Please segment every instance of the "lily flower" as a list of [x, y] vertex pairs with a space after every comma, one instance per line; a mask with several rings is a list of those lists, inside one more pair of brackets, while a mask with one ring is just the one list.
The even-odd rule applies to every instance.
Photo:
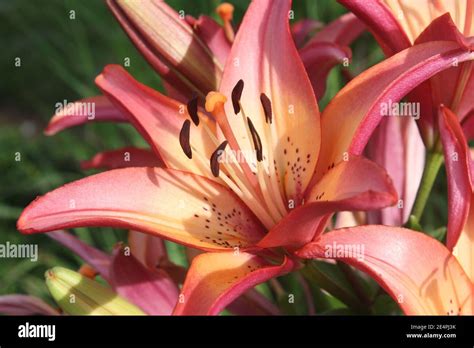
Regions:
[[[46, 234], [81, 257], [86, 263], [87, 267], [81, 267], [78, 275], [73, 275], [73, 280], [83, 275], [93, 279], [98, 274], [107, 282], [110, 287], [107, 291], [117, 297], [121, 297], [147, 314], [156, 315], [170, 315], [178, 299], [178, 284], [174, 278], [176, 276], [178, 267], [169, 262], [164, 251], [163, 240], [149, 236], [144, 236], [140, 233], [131, 231], [129, 235], [129, 246], [125, 247], [121, 245], [115, 247], [111, 256], [83, 242], [71, 234], [64, 231], [56, 231]], [[65, 302], [66, 308], [62, 305], [60, 301], [66, 291], [69, 294], [83, 292], [71, 280], [66, 288], [61, 288], [61, 293], [57, 296], [52, 292], [53, 296], [64, 311], [69, 314], [80, 314], [76, 311], [82, 311], [87, 309], [76, 308]], [[93, 271], [84, 273], [83, 268]], [[90, 296], [94, 296], [94, 291], [91, 292]], [[59, 288], [54, 283], [53, 288]]]
[[[176, 12], [163, 1], [148, 1], [108, 0], [107, 4], [129, 37], [152, 66], [173, 88], [181, 93], [191, 91], [201, 94], [217, 88], [225, 61], [216, 57], [204, 41], [197, 35], [186, 21], [184, 16]], [[229, 48], [229, 43], [225, 41], [212, 42], [221, 49], [225, 47]]]
[[[56, 267], [46, 273], [46, 283], [53, 297], [61, 308], [64, 314], [82, 315], [87, 314], [139, 314], [170, 315], [178, 299], [178, 285], [169, 275], [177, 266], [173, 268], [165, 266], [158, 238], [154, 241], [138, 237], [138, 232], [131, 232], [129, 240], [130, 245], [127, 249], [120, 247], [115, 248], [113, 255], [109, 255], [83, 242], [79, 239], [66, 231], [53, 231], [47, 235], [75, 253], [85, 261], [78, 272]], [[58, 315], [60, 312], [39, 299], [31, 296], [21, 295], [8, 295], [0, 297], [0, 313], [12, 315]], [[108, 283], [109, 287], [105, 287], [93, 280], [98, 274]], [[153, 266], [149, 266], [144, 262], [152, 262]], [[96, 303], [92, 308], [89, 303]]]
[[[466, 52], [472, 52], [473, 44], [474, 26], [472, 25], [474, 14], [472, 1], [447, 1], [424, 0], [416, 3], [408, 1], [377, 1], [340, 0], [340, 2], [360, 18], [372, 32], [385, 53], [389, 56], [408, 47], [431, 41], [447, 42], [456, 42], [465, 48]], [[418, 87], [408, 97], [409, 101], [420, 105], [420, 117], [417, 122], [422, 138], [429, 152], [441, 152], [440, 140], [446, 132], [442, 132], [438, 127], [438, 109], [442, 105], [450, 109], [457, 117], [458, 121], [463, 125], [464, 131], [470, 141], [473, 134], [471, 117], [474, 113], [473, 95], [474, 85], [474, 75], [471, 61], [461, 62], [454, 60], [452, 68], [442, 72]], [[448, 247], [452, 250], [467, 218], [470, 202], [469, 189], [457, 195], [457, 201], [449, 199]], [[454, 197], [457, 185], [454, 176], [448, 171], [448, 188], [450, 197]], [[420, 150], [418, 145], [408, 157], [410, 158], [419, 157]], [[468, 182], [469, 172], [465, 170], [463, 182]], [[381, 137], [386, 137], [386, 133], [381, 130]], [[393, 170], [389, 172], [392, 176], [396, 176]], [[410, 206], [412, 202], [409, 199], [406, 203]], [[418, 176], [411, 186], [418, 182]], [[391, 123], [398, 122], [390, 119]]]
[[[451, 252], [441, 243], [423, 233], [402, 228], [379, 225], [368, 225], [335, 230], [324, 234], [318, 239], [306, 245], [295, 253], [300, 257], [310, 259], [340, 260], [372, 276], [399, 305], [406, 315], [472, 315], [474, 310], [472, 274], [466, 274], [470, 269], [465, 269]], [[469, 246], [472, 254], [472, 242]]]
[[[223, 27], [210, 17], [202, 15], [196, 18], [174, 10], [162, 0], [108, 0], [107, 4], [130, 39], [141, 53], [163, 80], [167, 95], [185, 103], [195, 94], [203, 101], [208, 92], [216, 90], [220, 84], [223, 68], [226, 62], [233, 41], [227, 36], [234, 36], [232, 24], [233, 6], [227, 3], [220, 4], [215, 12], [222, 18]], [[364, 31], [365, 27], [353, 14], [345, 14], [327, 25], [303, 45], [303, 38], [307, 37], [316, 28], [321, 26], [313, 21], [303, 20], [294, 24], [292, 28], [293, 39], [301, 45], [299, 52], [318, 99], [324, 95], [327, 76], [332, 68], [351, 58], [351, 52], [348, 46]], [[45, 131], [46, 135], [53, 135], [67, 128], [90, 122], [112, 121], [117, 122], [127, 122], [127, 118], [104, 96], [94, 96], [72, 103], [70, 109], [62, 110], [54, 115]], [[95, 117], [81, 113], [80, 105], [95, 104]]]
[[63, 310], [72, 315], [145, 315], [142, 311], [112, 291], [97, 282], [86, 277], [76, 272], [60, 267], [56, 267], [47, 271], [45, 275], [47, 287], [54, 298]]
[[[121, 67], [113, 65], [106, 67], [95, 81], [104, 94], [143, 136], [166, 167], [130, 167], [107, 171], [63, 186], [35, 200], [23, 212], [18, 221], [18, 229], [24, 233], [46, 232], [58, 229], [91, 226], [109, 226], [140, 231], [205, 251], [193, 259], [181, 292], [181, 298], [174, 310], [174, 314], [216, 314], [246, 291], [263, 282], [299, 268], [301, 264], [294, 251], [321, 237], [328, 219], [334, 211], [379, 209], [396, 203], [396, 194], [390, 180], [381, 167], [360, 156], [371, 134], [381, 119], [376, 105], [389, 99], [398, 101], [412, 89], [438, 72], [449, 67], [453, 58], [463, 61], [472, 57], [455, 43], [445, 44], [430, 42], [405, 50], [356, 77], [336, 96], [320, 116], [316, 98], [292, 37], [288, 19], [291, 1], [260, 0], [252, 2], [236, 35], [223, 72], [219, 90], [208, 93], [205, 102], [206, 113], [201, 112], [194, 97], [186, 104], [165, 96], [137, 82]], [[382, 251], [386, 244], [378, 239], [374, 244]]]
[[[331, 259], [341, 260], [373, 276], [400, 306], [406, 314], [472, 315], [474, 311], [474, 267], [472, 254], [474, 249], [473, 205], [471, 204], [467, 220], [461, 228], [462, 232], [454, 241], [448, 233], [447, 245], [453, 244], [452, 252], [433, 239], [421, 233], [396, 227], [378, 226], [374, 225], [344, 228], [330, 232], [296, 252], [301, 257]], [[471, 154], [461, 127], [454, 113], [443, 105], [439, 110], [439, 128], [442, 133], [443, 147], [448, 175], [455, 177], [456, 187], [448, 191], [448, 200], [458, 210], [463, 209], [460, 197], [466, 193], [470, 196], [471, 203], [473, 195], [472, 175], [463, 175], [472, 171]], [[365, 255], [348, 255], [347, 252], [358, 246], [363, 246]], [[339, 222], [346, 225], [357, 225], [358, 221], [349, 221], [347, 214], [342, 214]], [[455, 216], [449, 215], [448, 225], [457, 220]], [[384, 243], [384, 248], [376, 247], [377, 240]], [[337, 255], [333, 249], [347, 251]]]
[[[171, 315], [178, 300], [178, 287], [184, 280], [185, 270], [173, 264], [168, 260], [162, 239], [149, 235], [133, 231], [129, 233], [128, 246], [119, 245], [115, 247], [113, 255], [109, 255], [85, 243], [66, 231], [57, 231], [46, 234], [79, 256], [85, 261], [77, 273], [57, 266], [46, 273], [46, 283], [53, 297], [61, 308], [62, 313], [37, 297], [16, 294], [0, 296], [0, 313], [10, 315], [56, 315], [63, 314], [84, 315], [137, 314], [160, 315]], [[247, 292], [227, 308], [231, 313], [248, 315], [279, 314], [278, 309], [257, 291], [252, 290]], [[99, 275], [109, 284], [107, 288], [93, 280]], [[94, 308], [87, 304], [95, 303]]]

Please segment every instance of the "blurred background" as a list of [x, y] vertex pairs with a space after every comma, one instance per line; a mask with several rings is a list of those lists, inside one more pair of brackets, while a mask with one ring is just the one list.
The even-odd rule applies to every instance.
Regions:
[[[123, 64], [124, 58], [129, 57], [131, 63], [128, 69], [136, 79], [157, 89], [161, 89], [160, 80], [130, 42], [102, 0], [51, 0], [39, 2], [26, 0], [0, 0], [0, 34], [3, 52], [0, 56], [1, 77], [0, 99], [0, 243], [38, 243], [40, 256], [38, 262], [31, 262], [27, 259], [0, 259], [0, 294], [21, 293], [36, 295], [51, 303], [43, 278], [44, 271], [56, 265], [77, 269], [82, 261], [45, 235], [22, 236], [15, 228], [16, 221], [23, 208], [36, 197], [64, 184], [91, 174], [80, 169], [79, 162], [91, 158], [95, 153], [132, 144], [141, 147], [147, 146], [130, 125], [121, 124], [89, 124], [62, 132], [52, 137], [44, 136], [43, 131], [55, 109], [54, 104], [65, 100], [72, 101], [99, 94], [93, 80], [108, 63]], [[347, 11], [334, 0], [294, 0], [295, 18], [313, 18], [325, 24]], [[351, 71], [356, 74], [381, 60], [383, 56], [372, 38], [367, 32], [354, 44]], [[126, 240], [126, 232], [107, 228], [75, 229], [75, 233], [83, 240], [109, 252], [117, 241]], [[220, 0], [167, 0], [171, 6], [192, 15], [206, 14], [218, 19], [213, 12]], [[320, 103], [322, 108], [341, 87], [344, 81], [337, 67], [330, 75], [326, 96]], [[435, 205], [429, 207], [425, 217], [433, 228], [442, 224], [445, 219], [445, 206]], [[245, 0], [231, 1], [235, 6], [235, 22], [239, 22], [248, 4]], [[170, 244], [171, 253], [176, 262], [183, 263], [182, 250]], [[441, 201], [445, 191], [442, 185], [437, 185], [436, 200]], [[291, 309], [297, 314], [304, 314], [304, 305], [299, 309]], [[287, 279], [283, 285], [291, 287], [292, 279]], [[70, 10], [75, 10], [75, 19], [70, 19]], [[19, 57], [21, 66], [14, 66]]]

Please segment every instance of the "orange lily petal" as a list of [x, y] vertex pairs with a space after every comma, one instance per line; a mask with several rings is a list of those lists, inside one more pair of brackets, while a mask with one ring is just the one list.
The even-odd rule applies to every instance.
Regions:
[[[315, 166], [320, 144], [319, 110], [308, 78], [291, 35], [288, 18], [291, 2], [287, 0], [276, 1], [260, 0], [251, 3], [245, 15], [234, 42], [225, 67], [220, 89], [224, 95], [229, 96], [239, 80], [243, 80], [245, 85], [240, 101], [245, 114], [250, 118], [261, 139], [265, 166], [271, 171], [276, 171], [272, 178], [278, 176], [283, 187], [279, 187], [286, 199], [298, 201], [308, 184]], [[225, 103], [225, 110], [228, 122], [241, 150], [245, 153], [253, 153], [254, 148], [252, 140], [248, 135], [243, 117], [235, 115], [232, 103]], [[271, 124], [267, 124], [260, 98], [262, 92], [271, 100], [273, 119]], [[230, 127], [220, 124], [224, 132]], [[275, 164], [271, 159], [269, 155], [273, 156]], [[307, 154], [311, 157], [306, 162]], [[253, 165], [257, 161], [253, 157]]]
[[152, 152], [146, 149], [131, 147], [125, 147], [119, 149], [97, 153], [91, 160], [83, 161], [81, 163], [81, 168], [85, 170], [90, 169], [113, 169], [129, 167], [160, 167], [164, 166], [163, 162]]
[[[202, 127], [191, 127], [190, 134], [190, 142], [205, 158], [205, 164], [197, 153], [191, 159], [187, 158], [180, 145], [180, 132], [184, 122], [189, 116], [186, 111], [186, 106], [134, 80], [120, 65], [108, 65], [96, 79], [96, 83], [109, 98], [129, 117], [131, 121], [165, 163], [168, 167], [188, 171], [215, 179], [210, 170], [208, 160], [215, 149], [216, 145]], [[200, 114], [201, 121], [208, 123], [208, 127], [213, 129], [213, 125], [204, 114]]]
[[465, 224], [456, 244], [453, 249], [453, 253], [463, 268], [466, 273], [470, 278], [471, 281], [474, 285], [474, 200], [474, 195], [471, 194], [471, 200], [469, 213]]
[[470, 156], [468, 145], [456, 115], [446, 107], [440, 107], [439, 124], [440, 133], [443, 144], [444, 155], [448, 182], [448, 215], [447, 246], [450, 250], [455, 246], [468, 216], [471, 197]]
[[355, 78], [337, 94], [323, 112], [322, 119], [322, 145], [315, 177], [312, 182], [317, 180], [334, 164], [340, 161], [345, 153], [361, 154], [370, 136], [382, 118], [382, 105], [397, 102], [416, 86], [439, 72], [451, 67], [454, 58], [461, 62], [474, 58], [474, 53], [467, 51], [454, 42], [439, 41], [420, 44], [402, 51], [369, 69]]
[[90, 226], [107, 226], [131, 229], [148, 233], [187, 245], [206, 250], [222, 250], [235, 247], [246, 248], [256, 243], [263, 234], [262, 226], [244, 204], [227, 188], [203, 177], [175, 170], [155, 168], [124, 168], [101, 173], [63, 186], [35, 200], [24, 210], [17, 223], [18, 229], [24, 233], [46, 232], [57, 229]]
[[294, 266], [294, 262], [287, 258], [279, 265], [273, 265], [261, 257], [247, 253], [225, 252], [227, 253], [207, 253], [199, 255], [193, 260], [181, 292], [181, 298], [173, 313], [177, 315], [217, 315], [229, 304], [246, 291], [261, 283], [289, 272]]
[[436, 315], [473, 314], [473, 289], [472, 284], [455, 257], [441, 243], [425, 234], [401, 228], [378, 225], [365, 226], [335, 230], [321, 236], [319, 240], [309, 244], [297, 251], [297, 255], [303, 258], [322, 258], [339, 260], [349, 264], [369, 274], [397, 301], [406, 315]]
[[459, 30], [467, 36], [472, 36], [474, 33], [472, 26], [466, 23], [466, 20], [472, 21], [473, 16], [472, 11], [472, 0], [459, 1], [455, 0], [422, 0], [415, 2], [407, 0], [385, 0], [385, 2], [398, 19], [404, 30], [413, 41], [418, 35], [425, 28], [436, 18], [447, 12], [450, 14]]
[[[127, 118], [104, 96], [97, 96], [83, 99], [70, 104], [71, 106], [67, 105], [65, 110], [62, 108], [53, 116], [45, 130], [45, 135], [53, 135], [65, 129], [84, 124], [88, 122], [100, 121], [127, 122]], [[92, 110], [92, 105], [94, 109], [94, 115], [89, 115], [85, 112], [89, 106], [91, 111]]]
[[259, 242], [258, 246], [266, 248], [281, 246], [294, 248], [299, 247], [312, 240], [317, 232], [318, 227], [326, 215], [338, 211], [354, 211], [378, 209], [394, 204], [397, 200], [397, 195], [390, 179], [384, 170], [377, 164], [361, 157], [354, 156], [348, 161], [342, 161], [326, 174], [312, 189], [307, 195], [304, 205], [293, 210], [279, 223]]

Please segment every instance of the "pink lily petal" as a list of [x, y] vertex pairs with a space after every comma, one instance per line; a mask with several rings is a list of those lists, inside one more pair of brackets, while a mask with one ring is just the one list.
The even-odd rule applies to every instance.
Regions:
[[95, 226], [106, 226], [130, 229], [140, 231], [205, 250], [224, 250], [236, 247], [246, 248], [255, 244], [263, 236], [263, 228], [258, 220], [235, 194], [227, 188], [203, 177], [175, 170], [156, 168], [125, 168], [105, 172], [79, 180], [61, 187], [35, 200], [24, 210], [17, 223], [18, 230], [24, 233], [45, 232], [63, 228]]
[[85, 170], [90, 169], [113, 169], [131, 167], [163, 167], [164, 163], [152, 152], [146, 149], [131, 147], [126, 147], [118, 149], [102, 152], [95, 155], [91, 160], [83, 161], [81, 163], [81, 168]]
[[461, 99], [459, 102], [457, 114], [463, 122], [468, 116], [474, 114], [474, 107], [472, 101], [474, 98], [474, 73], [471, 72], [470, 76], [467, 82]]
[[7, 315], [27, 316], [28, 315], [59, 315], [60, 313], [42, 300], [33, 296], [25, 295], [14, 294], [12, 295], [4, 295], [0, 296], [0, 313]]
[[353, 156], [347, 161], [342, 161], [326, 174], [312, 189], [307, 195], [304, 205], [293, 210], [282, 220], [259, 242], [258, 246], [265, 248], [283, 246], [293, 248], [300, 247], [315, 238], [322, 230], [317, 231], [320, 223], [326, 215], [339, 211], [354, 211], [378, 209], [394, 204], [397, 200], [397, 195], [389, 177], [383, 169], [375, 163], [361, 157]]
[[83, 259], [83, 260], [97, 271], [105, 280], [109, 280], [109, 269], [111, 261], [111, 257], [105, 253], [100, 250], [85, 243], [78, 238], [71, 234], [65, 231], [54, 231], [47, 233], [47, 235], [61, 244]]
[[299, 257], [311, 259], [316, 258], [341, 260], [369, 274], [398, 302], [402, 310], [408, 315], [438, 315], [473, 314], [473, 289], [472, 284], [456, 259], [447, 248], [433, 238], [421, 233], [401, 228], [378, 225], [371, 225], [337, 230], [321, 235], [320, 239], [305, 246], [296, 253]]
[[[273, 172], [275, 167], [278, 174], [272, 174], [271, 178], [279, 177], [281, 183], [280, 190], [283, 197], [299, 202], [310, 179], [315, 166], [320, 144], [319, 110], [311, 85], [292, 38], [289, 25], [288, 16], [291, 5], [291, 0], [272, 1], [266, 0], [251, 2], [238, 31], [225, 67], [220, 89], [225, 96], [230, 96], [238, 81], [242, 79], [245, 85], [240, 101], [245, 114], [250, 118], [257, 132], [260, 136], [265, 158], [265, 166]], [[230, 147], [242, 149], [243, 153], [254, 153], [254, 145], [247, 132], [246, 119], [240, 114], [236, 116], [231, 102], [225, 104], [226, 121], [218, 121], [225, 135], [233, 133], [238, 144], [233, 144], [228, 136]], [[268, 123], [260, 99], [261, 93], [265, 94], [271, 102], [272, 112], [272, 124]], [[301, 161], [300, 170], [291, 170], [300, 157], [306, 159], [308, 154], [312, 156], [306, 161]], [[253, 166], [257, 160], [253, 159]]]
[[[185, 121], [190, 119], [185, 105], [167, 97], [156, 91], [134, 80], [120, 65], [108, 65], [96, 79], [96, 83], [109, 98], [120, 108], [155, 151], [163, 160], [168, 167], [187, 171], [202, 175], [217, 180], [212, 174], [208, 163], [203, 164], [201, 157], [197, 153], [190, 159], [183, 151], [180, 144], [180, 132]], [[205, 158], [210, 158], [217, 145], [211, 139], [202, 126], [190, 128], [190, 142]], [[215, 128], [211, 120], [205, 114], [199, 114], [201, 122], [206, 123], [211, 130]]]
[[[61, 112], [55, 114], [50, 121], [45, 131], [45, 135], [53, 135], [65, 129], [84, 124], [88, 122], [100, 121], [127, 122], [127, 120], [123, 114], [104, 96], [96, 96], [79, 100], [73, 103], [71, 108], [67, 107], [65, 111], [61, 109]], [[83, 111], [88, 109], [82, 106], [94, 105], [94, 115], [86, 115]]]
[[227, 307], [227, 309], [236, 315], [246, 316], [265, 315], [280, 315], [281, 313], [278, 307], [263, 295], [255, 289], [251, 289], [246, 292], [231, 303]]
[[153, 315], [170, 315], [178, 299], [179, 291], [177, 286], [167, 274], [163, 270], [147, 268], [134, 257], [133, 254], [127, 254], [123, 248], [119, 247], [114, 250], [110, 271], [110, 283], [116, 292], [134, 304], [138, 306], [148, 314]]
[[461, 62], [474, 58], [474, 53], [467, 51], [454, 42], [439, 41], [420, 44], [402, 51], [369, 69], [355, 78], [338, 93], [324, 111], [322, 117], [322, 146], [313, 183], [319, 178], [334, 164], [340, 161], [345, 153], [361, 154], [368, 140], [382, 118], [382, 106], [397, 102], [416, 86], [439, 72], [451, 67], [454, 58]]
[[[422, 84], [415, 89], [410, 95], [410, 100], [420, 103], [420, 114], [424, 116], [419, 119], [419, 126], [423, 133], [427, 135], [428, 129], [436, 127], [437, 111], [437, 106], [443, 104], [453, 109], [457, 109], [459, 104], [463, 100], [457, 94], [461, 93], [460, 88], [463, 74], [465, 74], [465, 64], [471, 64], [471, 62], [462, 63], [458, 64], [437, 74], [430, 79], [428, 83]], [[432, 21], [430, 25], [424, 30], [416, 40], [414, 44], [419, 44], [434, 41], [451, 41], [457, 43], [468, 51], [470, 44], [458, 30], [451, 18], [449, 13], [447, 13]], [[461, 99], [456, 101], [457, 97]]]
[[408, 218], [414, 203], [423, 172], [425, 157], [425, 148], [419, 133], [415, 120], [411, 118], [395, 117], [389, 117], [383, 120], [373, 135], [367, 147], [367, 156], [385, 168], [392, 179], [402, 205], [397, 204], [396, 206], [390, 207], [377, 211], [369, 212], [369, 221], [372, 223], [396, 226], [401, 226], [406, 222]]
[[350, 60], [352, 56], [351, 50], [347, 47], [343, 47], [330, 42], [322, 42], [316, 41], [307, 45], [302, 49], [300, 51], [300, 55], [309, 77], [314, 91], [318, 100], [323, 98], [326, 88], [326, 81], [331, 69], [337, 65], [342, 64], [345, 59]]
[[291, 26], [291, 31], [295, 45], [299, 48], [303, 47], [310, 35], [318, 29], [323, 28], [323, 23], [312, 19], [306, 19], [306, 18], [298, 21]]
[[227, 39], [224, 30], [215, 20], [210, 17], [202, 15], [197, 19], [190, 16], [186, 16], [186, 20], [192, 27], [195, 33], [209, 48], [221, 64], [223, 67], [230, 52], [231, 45]]
[[163, 239], [147, 234], [135, 231], [129, 231], [128, 238], [128, 243], [130, 247], [132, 253], [141, 263], [149, 268], [155, 268], [164, 260], [168, 258], [166, 247]]
[[294, 266], [294, 262], [286, 257], [280, 266], [272, 264], [260, 257], [248, 253], [238, 252], [228, 252], [224, 253], [207, 253], [199, 255], [193, 260], [181, 292], [181, 298], [173, 313], [177, 315], [217, 315], [228, 305], [246, 291], [261, 283], [284, 274], [292, 270]]
[[390, 56], [411, 46], [410, 40], [399, 22], [395, 17], [389, 7], [381, 1], [349, 0], [338, 0], [341, 4], [347, 8], [361, 20], [366, 24], [368, 28], [372, 33], [387, 56]]
[[363, 22], [352, 13], [347, 13], [327, 25], [312, 38], [308, 44], [310, 45], [316, 42], [331, 42], [343, 46], [348, 46], [366, 30], [366, 27]]
[[462, 122], [462, 128], [467, 141], [474, 140], [474, 110], [473, 110], [468, 114], [466, 115]]
[[440, 107], [439, 124], [440, 133], [443, 144], [444, 156], [445, 160], [448, 184], [448, 216], [447, 243], [447, 247], [451, 250], [457, 242], [468, 216], [471, 197], [470, 154], [468, 145], [456, 115], [446, 107]]
[[130, 247], [132, 255], [133, 255], [145, 266], [151, 269], [159, 268], [166, 272], [173, 280], [177, 284], [183, 283], [186, 275], [186, 269], [173, 263], [169, 259], [164, 239], [155, 236], [140, 232], [130, 230], [128, 237], [128, 243]]

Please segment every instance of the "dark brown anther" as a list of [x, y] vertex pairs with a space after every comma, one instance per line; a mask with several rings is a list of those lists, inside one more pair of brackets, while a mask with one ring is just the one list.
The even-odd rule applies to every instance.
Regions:
[[234, 110], [235, 114], [238, 114], [240, 111], [240, 101], [244, 85], [244, 83], [242, 79], [237, 82], [237, 83], [233, 89], [231, 95], [232, 103]]
[[192, 159], [192, 151], [190, 143], [190, 124], [191, 124], [190, 120], [185, 120], [185, 121], [180, 132], [179, 139], [180, 144], [182, 149], [186, 156], [190, 159]]
[[219, 164], [219, 160], [223, 153], [228, 143], [228, 141], [223, 141], [217, 148], [213, 153], [211, 156], [210, 161], [210, 166], [212, 174], [216, 177], [218, 177], [220, 169]]
[[198, 98], [199, 97], [195, 96], [187, 102], [187, 110], [193, 122], [196, 126], [198, 126], [200, 121], [199, 119], [198, 112]]
[[250, 118], [247, 117], [248, 124], [250, 132], [251, 132], [252, 138], [256, 153], [257, 160], [260, 162], [263, 160], [263, 152], [261, 140]]
[[272, 122], [272, 108], [270, 99], [263, 93], [261, 93], [260, 98], [261, 103], [264, 111], [266, 123], [271, 124]]

